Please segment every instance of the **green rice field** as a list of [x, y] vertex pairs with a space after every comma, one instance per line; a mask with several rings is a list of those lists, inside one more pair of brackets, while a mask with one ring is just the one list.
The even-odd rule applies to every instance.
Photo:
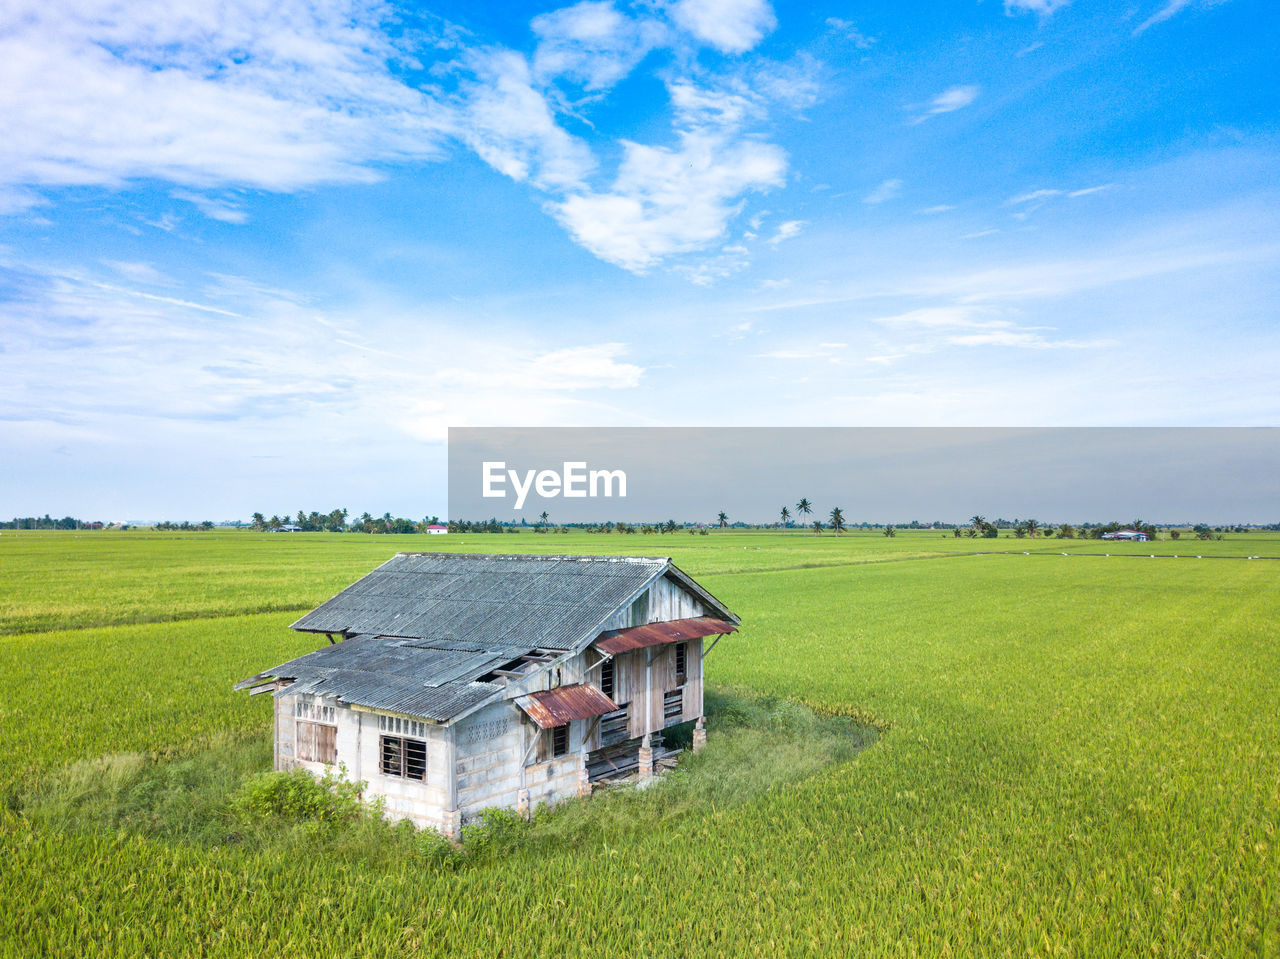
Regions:
[[[0, 534], [0, 956], [1280, 956], [1280, 557], [1280, 534], [1229, 534], [1221, 541], [968, 540], [928, 531], [817, 537], [788, 532], [649, 535], [469, 535], [440, 538], [223, 531], [188, 534], [126, 532]], [[346, 828], [236, 820], [228, 806], [248, 776], [269, 765], [270, 704], [231, 691], [232, 682], [316, 645], [287, 624], [400, 549], [668, 555], [742, 616], [743, 629], [719, 643], [706, 663], [714, 698], [709, 748], [653, 791], [567, 803], [529, 825], [500, 821], [469, 836], [461, 853], [400, 828], [359, 821]]]

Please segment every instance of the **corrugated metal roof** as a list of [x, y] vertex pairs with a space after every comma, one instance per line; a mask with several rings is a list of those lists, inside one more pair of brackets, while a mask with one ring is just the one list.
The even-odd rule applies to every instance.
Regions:
[[725, 634], [737, 631], [734, 624], [709, 617], [697, 617], [607, 631], [600, 634], [595, 643], [596, 648], [612, 656], [630, 650], [677, 642], [717, 634]]
[[540, 728], [544, 729], [562, 725], [570, 721], [590, 718], [615, 711], [618, 707], [600, 690], [593, 686], [585, 684], [576, 684], [535, 692], [516, 700], [517, 704]]
[[549, 649], [570, 650], [592, 639], [606, 618], [661, 573], [674, 569], [667, 558], [540, 556], [429, 553], [398, 555], [293, 624], [294, 629], [319, 632], [395, 636], [429, 640], [432, 644], [512, 642]]
[[492, 670], [533, 651], [528, 647], [497, 646], [481, 651], [439, 649], [400, 639], [371, 636], [357, 636], [272, 668], [236, 685], [238, 690], [277, 680], [293, 680], [292, 684], [276, 692], [276, 696], [310, 693], [334, 697], [344, 703], [423, 717], [444, 723], [504, 690], [502, 685], [477, 680]]
[[293, 624], [299, 630], [342, 634], [351, 638], [290, 661], [237, 684], [238, 690], [281, 680], [293, 683], [275, 695], [309, 692], [335, 697], [342, 702], [448, 722], [503, 692], [507, 687], [479, 679], [533, 651], [565, 652], [582, 649], [598, 636], [610, 617], [663, 574], [692, 589], [723, 621], [708, 617], [679, 623], [713, 623], [699, 632], [642, 642], [634, 630], [617, 631], [617, 641], [642, 645], [731, 631], [738, 618], [665, 558], [422, 553], [399, 554]]

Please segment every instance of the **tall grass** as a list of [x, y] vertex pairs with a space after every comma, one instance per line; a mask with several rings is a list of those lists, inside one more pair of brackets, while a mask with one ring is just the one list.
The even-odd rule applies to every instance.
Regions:
[[[803, 764], [783, 750], [755, 787], [733, 779], [775, 737], [751, 721], [741, 739], [712, 728], [721, 748], [699, 755], [710, 774], [675, 799], [656, 790], [563, 808], [504, 846], [457, 869], [353, 833], [348, 839], [215, 842], [84, 817], [68, 807], [49, 820], [21, 812], [25, 800], [71, 763], [119, 753], [143, 752], [154, 771], [226, 742], [266, 743], [271, 719], [263, 703], [230, 693], [230, 681], [297, 652], [284, 614], [26, 635], [0, 642], [0, 765], [11, 811], [0, 814], [0, 955], [208, 955], [710, 956], [915, 955], [1252, 956], [1280, 952], [1280, 882], [1275, 833], [1280, 814], [1280, 658], [1274, 634], [1280, 611], [1274, 563], [981, 555], [753, 573], [742, 566], [736, 539], [724, 536], [700, 580], [744, 617], [744, 630], [721, 641], [708, 661], [708, 680], [832, 715], [858, 716], [887, 730], [854, 762]], [[804, 732], [807, 718], [782, 706], [770, 723]], [[101, 775], [128, 777], [131, 759]]]
[[1236, 534], [1221, 542], [1100, 543], [1093, 540], [958, 539], [939, 531], [903, 531], [891, 539], [867, 530], [819, 537], [796, 531], [716, 531], [708, 536], [620, 534], [472, 534], [451, 536], [331, 534], [268, 534], [236, 529], [184, 534], [133, 530], [81, 532], [6, 531], [0, 538], [0, 635], [54, 630], [272, 612], [301, 612], [311, 609], [398, 551], [573, 553], [668, 555], [693, 575], [800, 570], [1004, 550], [1043, 552], [1110, 552], [1116, 556], [1179, 555], [1280, 555], [1280, 534]]

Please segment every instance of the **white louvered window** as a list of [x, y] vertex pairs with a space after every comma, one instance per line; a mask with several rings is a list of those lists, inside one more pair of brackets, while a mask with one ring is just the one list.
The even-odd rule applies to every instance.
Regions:
[[427, 747], [425, 741], [427, 724], [422, 721], [379, 714], [378, 719], [380, 733], [379, 748], [380, 771], [383, 775], [425, 782], [427, 778]]
[[296, 701], [294, 713], [295, 717], [302, 720], [332, 724], [336, 722], [336, 710], [334, 706], [321, 703], [311, 699], [300, 699]]
[[380, 732], [423, 738], [427, 736], [426, 729], [427, 725], [425, 722], [379, 714], [378, 719]]

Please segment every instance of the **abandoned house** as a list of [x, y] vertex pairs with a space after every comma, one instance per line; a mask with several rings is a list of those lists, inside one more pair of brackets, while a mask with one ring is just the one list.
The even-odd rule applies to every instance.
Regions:
[[327, 635], [330, 644], [238, 683], [235, 688], [274, 695], [274, 768], [304, 768], [318, 775], [341, 763], [350, 779], [367, 782], [367, 795], [384, 797], [386, 813], [457, 837], [462, 823], [490, 806], [528, 812], [534, 805], [589, 793], [597, 782], [652, 777], [656, 765], [673, 761], [661, 732], [679, 724], [693, 723], [693, 749], [704, 744], [703, 661], [721, 635], [734, 632], [740, 619], [666, 558], [400, 553], [292, 625], [295, 630]]

